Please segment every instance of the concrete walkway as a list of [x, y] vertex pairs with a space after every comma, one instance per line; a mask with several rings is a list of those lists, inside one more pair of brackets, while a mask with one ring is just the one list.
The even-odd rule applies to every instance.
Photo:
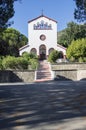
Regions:
[[28, 84], [24, 83], [8, 84], [0, 84], [0, 130], [86, 130], [86, 81], [72, 82], [74, 81], [50, 81], [52, 82], [34, 83]]
[[34, 82], [39, 82], [48, 81], [52, 80], [51, 73], [51, 69], [49, 63], [48, 64], [47, 60], [44, 60], [39, 62], [39, 67], [37, 71], [36, 77], [36, 81]]

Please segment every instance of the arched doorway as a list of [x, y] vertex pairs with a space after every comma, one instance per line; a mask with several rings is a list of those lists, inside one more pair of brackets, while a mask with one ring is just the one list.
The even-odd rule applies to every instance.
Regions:
[[36, 55], [37, 55], [37, 50], [34, 48], [32, 48], [30, 52]]
[[39, 54], [40, 60], [42, 60], [46, 59], [46, 46], [44, 45], [40, 45], [39, 50]]

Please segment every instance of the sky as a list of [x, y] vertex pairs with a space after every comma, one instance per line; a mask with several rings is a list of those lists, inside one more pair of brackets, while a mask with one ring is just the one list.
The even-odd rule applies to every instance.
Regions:
[[41, 15], [42, 14], [42, 10], [43, 10], [43, 14], [46, 16], [55, 20], [58, 22], [57, 29], [58, 27], [58, 31], [60, 31], [66, 28], [67, 27], [67, 23], [72, 22], [70, 21], [78, 22], [74, 19], [74, 15], [73, 15], [75, 7], [75, 3], [74, 0], [21, 0], [21, 2], [17, 1], [16, 3], [15, 1], [14, 8], [15, 12], [14, 17], [9, 21], [14, 21], [14, 23], [11, 27], [17, 30], [21, 33], [25, 35], [26, 36], [28, 36], [28, 21], [29, 21]]

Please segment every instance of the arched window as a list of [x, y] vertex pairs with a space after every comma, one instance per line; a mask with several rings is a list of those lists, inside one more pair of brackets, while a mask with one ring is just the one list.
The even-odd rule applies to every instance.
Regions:
[[49, 55], [54, 49], [54, 48], [50, 48], [49, 51]]
[[30, 52], [34, 54], [37, 54], [37, 50], [34, 48], [32, 48]]

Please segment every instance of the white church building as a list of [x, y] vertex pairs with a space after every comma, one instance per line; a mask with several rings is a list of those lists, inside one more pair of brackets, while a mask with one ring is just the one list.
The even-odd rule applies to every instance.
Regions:
[[57, 21], [54, 20], [42, 14], [43, 15], [41, 15], [38, 17], [29, 21], [28, 22], [28, 42], [29, 40], [28, 44], [20, 48], [19, 51], [20, 55], [21, 55], [25, 52], [31, 52], [36, 54], [37, 56], [38, 54], [39, 59], [47, 59], [47, 58], [52, 51], [55, 50], [59, 51], [63, 54], [63, 58], [65, 58], [66, 54], [66, 48], [58, 44], [57, 43]]

